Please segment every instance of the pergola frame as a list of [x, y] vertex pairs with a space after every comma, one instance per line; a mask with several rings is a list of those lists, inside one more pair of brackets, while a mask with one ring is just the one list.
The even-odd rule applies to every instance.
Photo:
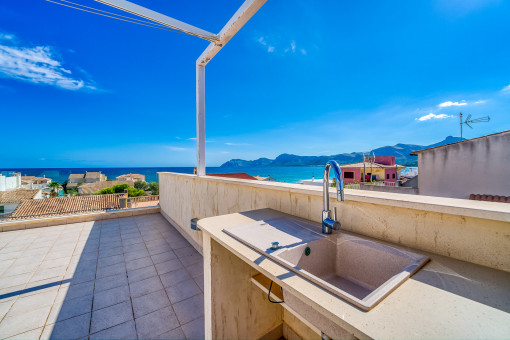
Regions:
[[265, 3], [268, 0], [246, 0], [222, 29], [218, 34], [214, 34], [159, 13], [127, 1], [125, 0], [95, 0], [102, 3], [130, 13], [193, 36], [201, 38], [211, 42], [208, 46], [196, 61], [196, 132], [197, 154], [197, 175], [202, 176], [206, 174], [205, 150], [205, 67], [212, 59], [249, 20]]

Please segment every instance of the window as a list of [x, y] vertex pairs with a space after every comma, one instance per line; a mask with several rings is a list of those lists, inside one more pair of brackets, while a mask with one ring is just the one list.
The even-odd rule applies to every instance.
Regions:
[[395, 173], [393, 173], [392, 176], [393, 179], [395, 179]]
[[388, 173], [386, 176], [386, 179], [390, 179], [390, 175]]
[[344, 172], [344, 178], [349, 179], [354, 179], [354, 172], [349, 171], [345, 171], [347, 172]]

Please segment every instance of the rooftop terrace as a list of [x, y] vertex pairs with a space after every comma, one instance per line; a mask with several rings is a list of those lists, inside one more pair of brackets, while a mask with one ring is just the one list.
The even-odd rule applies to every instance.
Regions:
[[159, 213], [122, 218], [78, 223], [0, 233], [0, 338], [46, 339], [51, 338], [164, 338], [169, 339], [204, 338], [203, 295], [203, 258]]

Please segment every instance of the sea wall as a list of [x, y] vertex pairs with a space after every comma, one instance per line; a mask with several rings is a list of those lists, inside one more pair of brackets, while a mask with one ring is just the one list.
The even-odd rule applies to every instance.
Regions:
[[[484, 202], [435, 197], [354, 190], [346, 190], [345, 202], [336, 202], [334, 189], [331, 189], [331, 208], [336, 206], [343, 229], [390, 242], [510, 272], [510, 210], [510, 205], [504, 203]], [[200, 176], [172, 173], [159, 173], [161, 213], [200, 251], [202, 250], [202, 232], [190, 229], [190, 220], [264, 208], [269, 208], [320, 223], [322, 207], [322, 188], [315, 186], [222, 178], [209, 176]]]

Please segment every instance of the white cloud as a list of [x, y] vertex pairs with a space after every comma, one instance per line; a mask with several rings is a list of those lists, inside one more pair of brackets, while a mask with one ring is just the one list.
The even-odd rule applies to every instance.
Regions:
[[419, 118], [415, 118], [415, 120], [420, 121], [426, 121], [432, 119], [441, 119], [452, 118], [455, 116], [443, 114], [439, 114], [437, 115], [433, 113], [429, 113], [429, 114], [423, 116]]
[[487, 102], [487, 100], [478, 100], [474, 102], [472, 103], [474, 104], [483, 104]]
[[458, 102], [447, 101], [445, 102], [441, 103], [437, 106], [441, 108], [455, 106], [465, 106], [468, 104], [464, 101]]
[[196, 140], [196, 137], [190, 137], [192, 138], [188, 138], [185, 140]]
[[234, 143], [228, 142], [226, 143], [225, 144], [225, 145], [232, 146], [248, 146], [253, 144], [241, 143]]
[[305, 49], [301, 48], [298, 49], [296, 42], [293, 39], [290, 43], [283, 42], [273, 39], [268, 39], [267, 37], [261, 36], [256, 41], [266, 49], [268, 53], [273, 53], [278, 52], [282, 54], [282, 55], [290, 52], [294, 54], [298, 51], [303, 55], [307, 55], [307, 51]]
[[36, 84], [40, 84], [54, 86], [63, 89], [71, 90], [88, 89], [94, 89], [96, 88], [84, 80], [73, 77], [71, 71], [63, 67], [61, 63], [57, 58], [52, 48], [48, 46], [37, 46], [33, 47], [27, 46], [21, 46], [15, 36], [8, 34], [0, 33], [0, 77], [15, 79]]
[[173, 151], [186, 151], [189, 149], [185, 148], [179, 147], [170, 146], [167, 148]]
[[0, 33], [0, 40], [13, 40], [15, 38], [14, 35], [10, 34]]
[[267, 45], [267, 43], [264, 37], [261, 37], [256, 40], [262, 45], [265, 46]]
[[510, 85], [508, 85], [504, 87], [501, 91], [501, 92], [506, 93], [510, 93]]

